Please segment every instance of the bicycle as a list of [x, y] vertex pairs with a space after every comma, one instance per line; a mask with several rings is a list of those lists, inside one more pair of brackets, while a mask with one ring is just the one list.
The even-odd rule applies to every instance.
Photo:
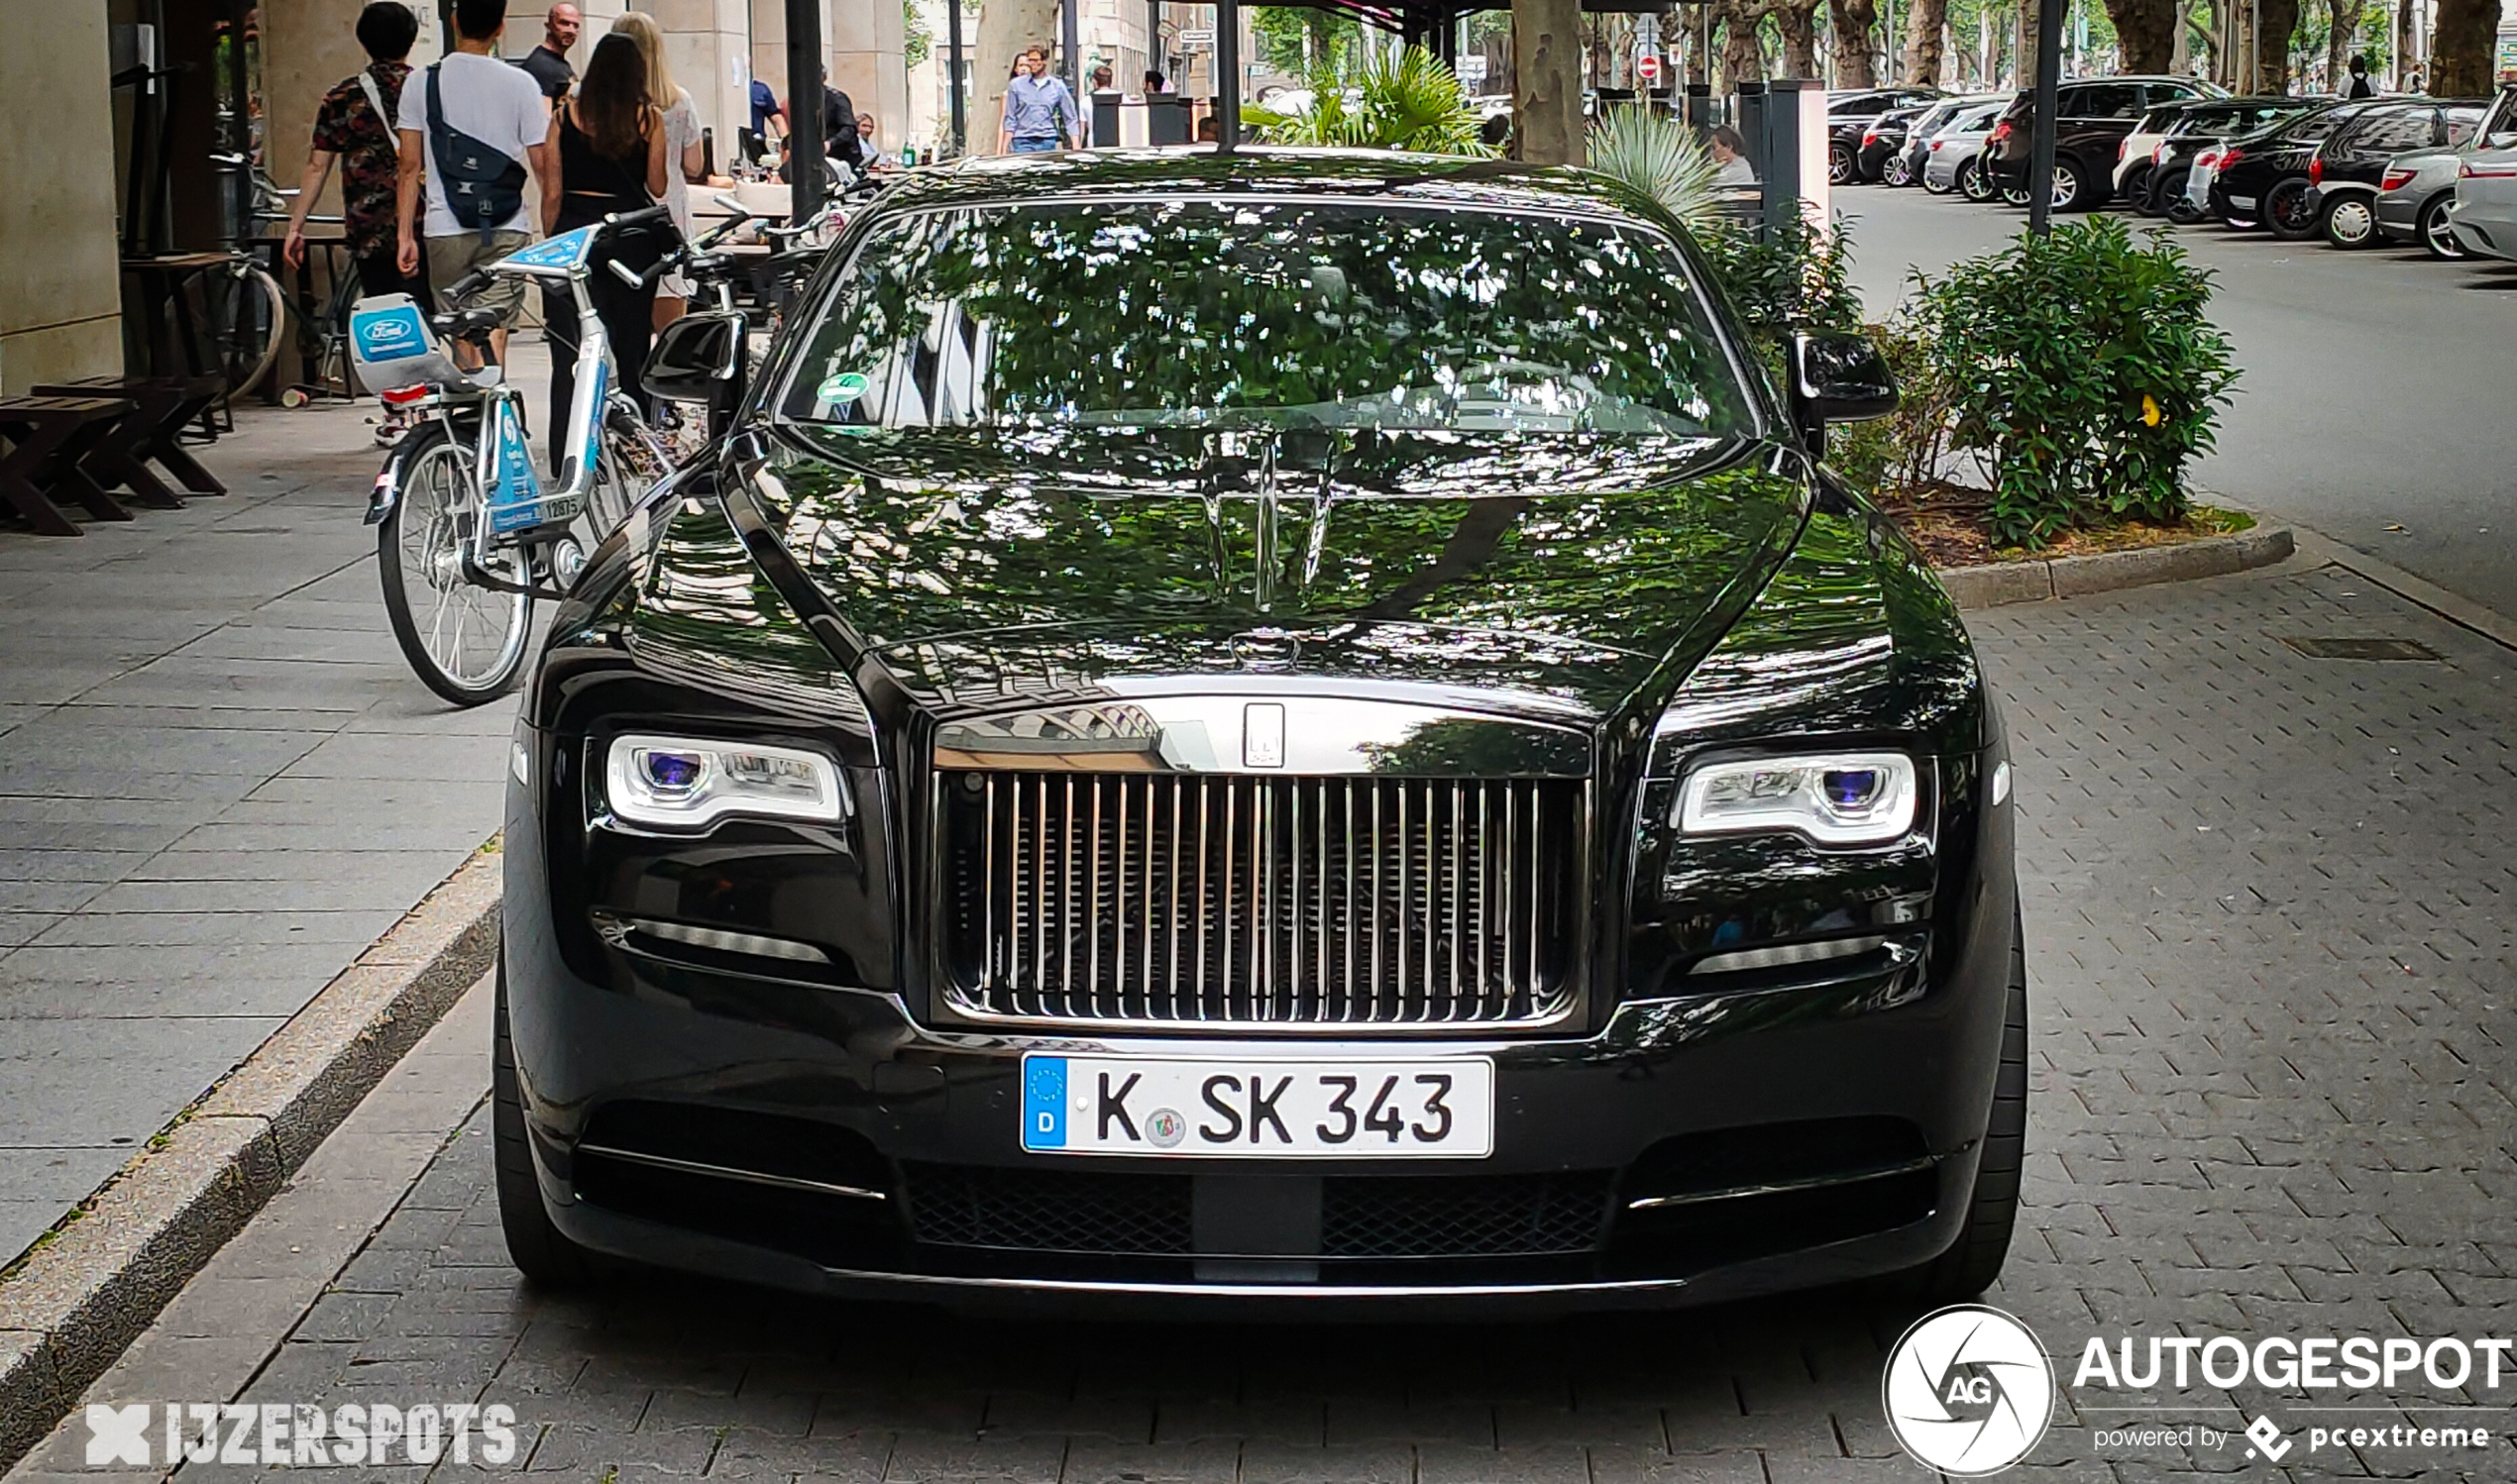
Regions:
[[[608, 338], [587, 290], [594, 249], [606, 234], [671, 220], [660, 205], [547, 239], [447, 287], [445, 302], [459, 302], [488, 275], [566, 283], [580, 311], [575, 386], [553, 489], [538, 477], [522, 395], [489, 355], [494, 310], [448, 310], [426, 318], [407, 294], [362, 299], [352, 315], [352, 349], [362, 385], [418, 422], [390, 452], [374, 487], [366, 523], [379, 527], [379, 581], [395, 640], [417, 675], [436, 694], [460, 706], [478, 706], [508, 692], [521, 675], [536, 600], [560, 598], [582, 571], [588, 552], [629, 516], [631, 478], [651, 482], [672, 467], [671, 454], [647, 423], [634, 395], [618, 386]], [[477, 345], [488, 363], [477, 374], [459, 371], [430, 332]]]

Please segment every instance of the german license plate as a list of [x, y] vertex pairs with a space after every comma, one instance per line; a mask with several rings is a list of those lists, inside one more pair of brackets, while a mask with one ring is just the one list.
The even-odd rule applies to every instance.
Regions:
[[1221, 1158], [1477, 1158], [1492, 1153], [1494, 1064], [1484, 1056], [1322, 1061], [1240, 1056], [1121, 1057], [1033, 1054], [1025, 1056], [1022, 1145], [1028, 1152]]

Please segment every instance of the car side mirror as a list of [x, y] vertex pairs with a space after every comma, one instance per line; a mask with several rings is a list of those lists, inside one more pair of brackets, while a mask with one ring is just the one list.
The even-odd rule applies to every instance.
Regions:
[[748, 368], [747, 318], [738, 312], [689, 314], [671, 323], [657, 336], [644, 368], [643, 386], [648, 393], [670, 401], [704, 404], [710, 409], [711, 432], [719, 432], [746, 392]]
[[1814, 454], [1823, 454], [1827, 424], [1860, 421], [1886, 416], [1898, 407], [1899, 395], [1893, 374], [1876, 346], [1861, 334], [1821, 332], [1796, 334], [1792, 339], [1790, 402], [1793, 421]]

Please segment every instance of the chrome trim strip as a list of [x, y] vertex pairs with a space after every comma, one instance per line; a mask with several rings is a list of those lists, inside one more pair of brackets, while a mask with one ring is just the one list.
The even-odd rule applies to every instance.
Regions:
[[1887, 945], [1891, 940], [1886, 935], [1867, 935], [1806, 942], [1793, 942], [1706, 955], [1690, 968], [1689, 975], [1700, 975], [1790, 968], [1866, 954]]
[[1674, 1196], [1639, 1198], [1629, 1202], [1627, 1209], [1636, 1211], [1675, 1208], [1749, 1197], [1835, 1187], [1934, 1168], [1938, 1160], [1927, 1155], [1852, 1172], [1736, 1186], [1709, 1191]]
[[789, 939], [638, 917], [619, 919], [631, 930], [655, 938], [714, 951], [799, 962], [830, 964], [829, 954], [816, 945]]
[[[1496, 779], [1578, 779], [1590, 772], [1589, 739], [1580, 726], [1494, 715], [1445, 703], [1392, 700], [1271, 689], [1261, 693], [1149, 695], [1089, 705], [1040, 706], [944, 722], [937, 731], [930, 756], [937, 771], [1208, 774], [1316, 777], [1348, 775], [1442, 777], [1465, 772], [1472, 757], [1477, 776]], [[1281, 746], [1253, 754], [1251, 707], [1281, 706]], [[1428, 738], [1454, 763], [1422, 757]], [[1276, 715], [1269, 713], [1264, 741], [1276, 741]], [[1254, 765], [1253, 755], [1274, 756], [1278, 761]]]
[[1126, 1294], [1160, 1297], [1297, 1299], [1324, 1301], [1343, 1299], [1498, 1299], [1662, 1293], [1679, 1291], [1691, 1285], [1689, 1279], [1657, 1279], [1539, 1284], [1416, 1285], [1228, 1284], [1169, 1283], [983, 1277], [821, 1268], [830, 1278], [868, 1282], [1002, 1291], [1025, 1291], [1081, 1294]]
[[581, 1142], [575, 1147], [578, 1155], [593, 1155], [679, 1172], [784, 1189], [877, 1201], [889, 1200], [885, 1192], [728, 1167], [602, 1145]]

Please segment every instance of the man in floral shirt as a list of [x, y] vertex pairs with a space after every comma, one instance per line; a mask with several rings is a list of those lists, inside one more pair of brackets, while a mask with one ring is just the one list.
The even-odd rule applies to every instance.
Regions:
[[373, 0], [357, 20], [356, 36], [373, 60], [365, 70], [331, 88], [318, 108], [306, 169], [293, 207], [283, 252], [292, 267], [304, 263], [304, 224], [336, 159], [342, 166], [345, 233], [364, 295], [408, 292], [425, 304], [430, 300], [425, 275], [405, 279], [396, 263], [396, 208], [397, 133], [391, 116], [410, 68], [405, 60], [417, 37], [417, 20], [402, 0]]

